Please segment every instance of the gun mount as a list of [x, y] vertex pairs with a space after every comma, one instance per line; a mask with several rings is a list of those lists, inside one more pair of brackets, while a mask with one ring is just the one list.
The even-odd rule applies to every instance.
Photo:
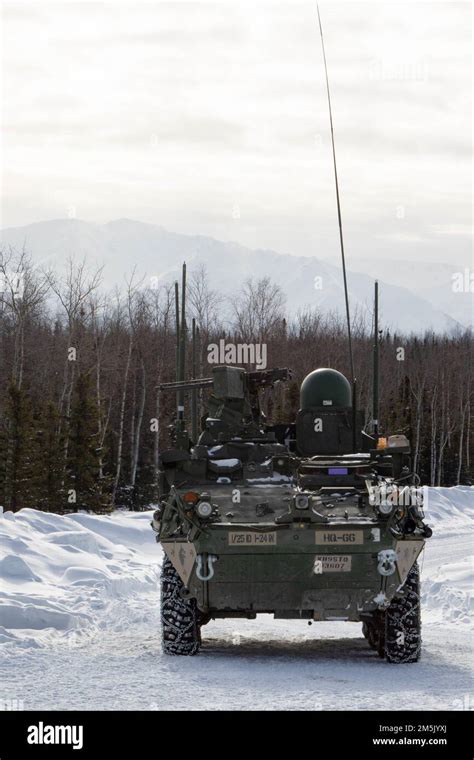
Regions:
[[[211, 393], [207, 401], [207, 413], [203, 419], [203, 429], [196, 442], [198, 444], [210, 445], [218, 441], [225, 441], [237, 438], [249, 440], [260, 439], [275, 439], [274, 433], [267, 433], [264, 428], [265, 418], [260, 406], [259, 390], [263, 388], [271, 388], [277, 383], [291, 379], [291, 371], [287, 368], [247, 371], [242, 368], [224, 365], [213, 368], [211, 377], [186, 381], [177, 381], [159, 384], [160, 391], [176, 391], [182, 395], [187, 391], [195, 392], [201, 389], [210, 389]], [[189, 448], [189, 439], [185, 436], [184, 441], [176, 436], [182, 445], [177, 448]]]

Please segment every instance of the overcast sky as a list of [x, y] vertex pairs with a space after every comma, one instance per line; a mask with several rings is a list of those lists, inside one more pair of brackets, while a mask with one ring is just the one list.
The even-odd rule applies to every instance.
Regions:
[[[87, 221], [104, 222], [121, 217], [156, 223], [176, 232], [198, 233], [289, 253], [334, 257], [339, 253], [324, 74], [315, 3], [258, 1], [180, 2], [20, 2], [3, 2], [2, 25], [3, 142], [1, 227], [75, 215]], [[469, 2], [322, 3], [321, 8], [328, 62], [348, 257], [381, 256], [456, 262], [469, 267], [471, 260], [471, 160], [472, 8]]]

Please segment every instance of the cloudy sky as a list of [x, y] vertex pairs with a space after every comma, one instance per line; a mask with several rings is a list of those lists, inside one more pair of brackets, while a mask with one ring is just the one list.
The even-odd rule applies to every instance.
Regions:
[[[336, 256], [338, 242], [324, 75], [315, 3], [293, 1], [215, 2], [18, 2], [2, 3], [2, 39], [3, 133], [1, 227], [70, 216], [100, 223], [121, 217], [156, 223], [176, 232], [199, 233], [301, 255]], [[471, 166], [472, 5], [467, 2], [320, 3], [329, 69], [348, 257], [398, 256], [405, 259], [450, 261], [470, 266]]]

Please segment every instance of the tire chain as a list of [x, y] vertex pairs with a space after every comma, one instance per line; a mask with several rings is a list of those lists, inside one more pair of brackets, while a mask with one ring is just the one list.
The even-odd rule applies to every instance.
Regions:
[[403, 587], [404, 592], [403, 596], [395, 597], [386, 611], [386, 631], [385, 652], [387, 661], [393, 663], [408, 663], [418, 661], [420, 655], [421, 645], [420, 591], [419, 570], [418, 563], [414, 564], [408, 575]]
[[162, 644], [164, 653], [170, 655], [194, 655], [200, 650], [200, 636], [199, 613], [197, 609], [195, 599], [183, 599], [180, 592], [183, 587], [183, 583], [168, 557], [164, 557], [161, 574], [161, 606]]

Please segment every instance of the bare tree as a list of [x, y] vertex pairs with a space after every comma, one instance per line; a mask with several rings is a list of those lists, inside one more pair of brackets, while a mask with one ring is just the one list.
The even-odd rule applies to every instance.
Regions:
[[28, 319], [38, 316], [39, 312], [45, 303], [49, 288], [49, 279], [48, 274], [43, 273], [34, 268], [30, 257], [24, 249], [18, 254], [12, 247], [8, 251], [0, 250], [0, 295], [2, 312], [11, 316], [15, 338], [11, 377], [13, 382], [18, 388], [22, 387], [25, 356], [25, 329]]
[[271, 281], [269, 277], [264, 277], [255, 282], [249, 277], [245, 282], [241, 294], [231, 298], [230, 301], [234, 317], [234, 326], [237, 333], [245, 340], [264, 340], [281, 325], [285, 316], [284, 310], [285, 302], [285, 297], [280, 287]]
[[161, 414], [160, 401], [161, 395], [159, 387], [164, 378], [166, 369], [165, 361], [167, 356], [170, 332], [173, 316], [174, 291], [172, 286], [165, 286], [149, 293], [149, 315], [157, 341], [154, 353], [156, 357], [154, 381], [155, 394], [154, 399], [153, 471], [153, 490], [154, 498], [158, 498], [159, 457], [160, 451], [160, 420]]
[[125, 364], [123, 372], [121, 397], [120, 399], [119, 422], [117, 450], [117, 457], [113, 490], [113, 496], [115, 497], [120, 480], [122, 468], [122, 462], [126, 407], [126, 403], [130, 371], [137, 327], [135, 310], [140, 287], [144, 281], [135, 281], [136, 273], [136, 269], [134, 268], [130, 277], [127, 282], [127, 292], [125, 306], [126, 321], [128, 336]]
[[224, 300], [218, 291], [211, 288], [209, 284], [209, 280], [207, 270], [205, 265], [201, 264], [191, 271], [191, 273], [188, 284], [188, 307], [191, 314], [196, 320], [202, 334], [207, 336], [214, 330], [219, 323], [219, 314], [223, 304]]
[[64, 360], [63, 387], [59, 403], [60, 421], [60, 433], [63, 432], [61, 425], [64, 424], [64, 465], [66, 468], [69, 446], [69, 422], [71, 410], [71, 403], [77, 365], [80, 360], [81, 339], [82, 329], [93, 308], [92, 296], [100, 286], [102, 274], [102, 266], [89, 273], [85, 258], [76, 263], [71, 255], [67, 260], [65, 275], [58, 278], [51, 272], [47, 274], [49, 284], [64, 311], [66, 319], [66, 334], [67, 342]]

